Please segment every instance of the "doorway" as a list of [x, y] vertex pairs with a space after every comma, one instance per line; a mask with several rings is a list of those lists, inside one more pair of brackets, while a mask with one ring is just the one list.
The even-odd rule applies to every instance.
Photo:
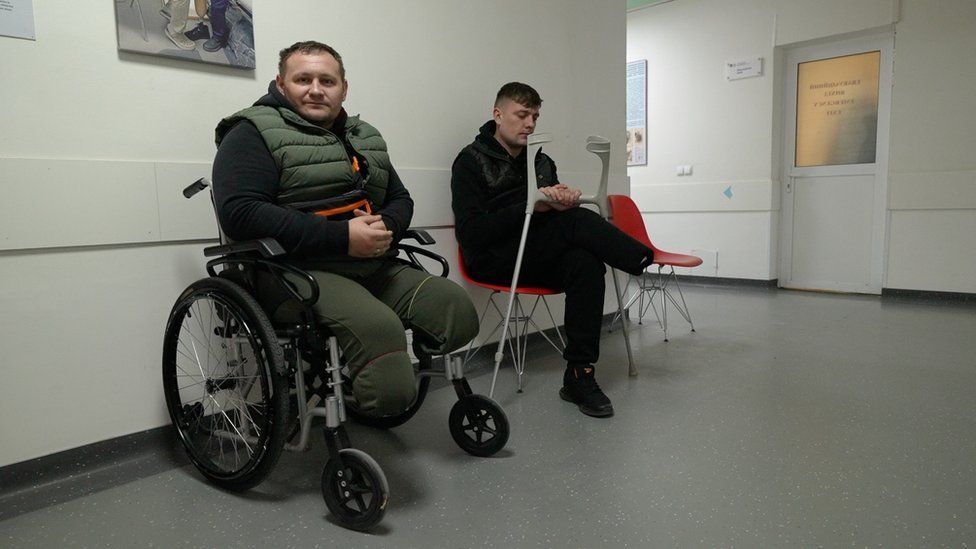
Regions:
[[887, 178], [893, 36], [888, 35], [846, 40], [789, 50], [786, 55], [785, 116], [784, 132], [779, 285], [786, 288], [873, 294], [881, 294], [886, 223]]

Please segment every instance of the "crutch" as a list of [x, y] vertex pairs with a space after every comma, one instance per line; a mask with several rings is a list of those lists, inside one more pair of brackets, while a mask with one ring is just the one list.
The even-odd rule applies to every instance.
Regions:
[[[580, 198], [580, 204], [586, 203], [595, 205], [599, 210], [602, 217], [608, 220], [610, 215], [607, 198], [608, 192], [609, 160], [611, 144], [607, 138], [591, 134], [587, 139], [586, 150], [594, 154], [600, 159], [602, 166], [600, 183], [597, 192], [593, 195], [585, 195]], [[625, 325], [624, 310], [621, 290], [616, 269], [611, 269], [615, 292], [618, 305], [618, 313], [621, 318], [623, 335], [628, 358], [629, 376], [638, 376], [638, 371], [633, 359], [629, 335]]]
[[[553, 141], [550, 134], [532, 134], [527, 139], [527, 201], [524, 221], [509, 296], [501, 337], [494, 357], [495, 361], [489, 397], [493, 395], [500, 364], [504, 357], [504, 347], [508, 334], [508, 328], [516, 295], [516, 290], [532, 213], [537, 202], [549, 200], [537, 187], [535, 165], [535, 158], [542, 144]], [[595, 195], [588, 195], [580, 197], [580, 203], [595, 204], [603, 217], [608, 218], [607, 195], [610, 141], [600, 136], [590, 136], [587, 140], [587, 150], [595, 154], [600, 158], [602, 165], [601, 182]], [[629, 375], [637, 376], [637, 369], [633, 361], [628, 333], [623, 329], [629, 364]], [[623, 314], [623, 305], [616, 270], [612, 271], [619, 312]]]
[[488, 398], [492, 397], [501, 361], [504, 357], [504, 347], [508, 334], [508, 328], [513, 308], [523, 255], [532, 214], [536, 203], [549, 200], [537, 187], [536, 179], [535, 160], [541, 145], [552, 141], [551, 134], [544, 133], [529, 135], [527, 141], [527, 200], [524, 221], [511, 284], [503, 329], [494, 358], [494, 369]]

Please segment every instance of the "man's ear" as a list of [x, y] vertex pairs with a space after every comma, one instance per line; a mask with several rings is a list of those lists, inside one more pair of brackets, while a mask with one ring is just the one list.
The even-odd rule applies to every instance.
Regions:
[[493, 118], [496, 123], [496, 124], [501, 122], [502, 113], [499, 107], [495, 106], [494, 108], [493, 106]]
[[346, 99], [349, 87], [348, 82], [347, 80], [343, 79], [343, 91], [341, 100], [343, 103]]
[[284, 94], [284, 80], [281, 74], [277, 74], [275, 78], [276, 86], [281, 93]]

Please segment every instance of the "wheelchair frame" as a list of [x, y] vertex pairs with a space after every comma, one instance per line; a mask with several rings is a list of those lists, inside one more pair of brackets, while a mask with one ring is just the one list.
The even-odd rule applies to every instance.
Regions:
[[[464, 375], [462, 358], [444, 354], [442, 370], [433, 369], [433, 357], [418, 352], [418, 388], [416, 402], [400, 414], [378, 418], [361, 415], [342, 387], [346, 381], [337, 338], [318, 325], [311, 308], [321, 294], [317, 282], [308, 272], [275, 260], [286, 252], [273, 238], [227, 244], [221, 229], [221, 244], [205, 248], [207, 278], [198, 280], [185, 289], [171, 311], [164, 340], [163, 381], [168, 411], [190, 460], [207, 479], [224, 488], [243, 491], [259, 484], [271, 471], [282, 450], [307, 451], [315, 418], [324, 418], [323, 429], [329, 456], [323, 471], [321, 487], [327, 507], [341, 525], [358, 530], [367, 530], [383, 519], [390, 489], [382, 469], [369, 455], [353, 448], [343, 424], [349, 417], [372, 427], [389, 428], [402, 424], [416, 413], [426, 396], [431, 377], [442, 377], [451, 382], [458, 397], [448, 417], [451, 436], [466, 453], [487, 458], [506, 445], [510, 428], [504, 412], [492, 399], [474, 393]], [[289, 296], [302, 305], [303, 322], [274, 327], [250, 290], [256, 269], [266, 269]], [[428, 257], [441, 265], [441, 276], [447, 277], [449, 266], [442, 256], [412, 245], [399, 244], [411, 264], [428, 272], [416, 256]], [[205, 177], [183, 190], [188, 199], [211, 185]], [[426, 231], [409, 230], [407, 236], [426, 246], [435, 242]], [[308, 296], [282, 278], [287, 272], [308, 285]], [[227, 471], [223, 464], [233, 450], [235, 469]], [[197, 369], [180, 367], [181, 356]], [[243, 466], [237, 467], [243, 452], [247, 458]], [[181, 386], [181, 378], [190, 378], [191, 384]], [[184, 403], [183, 391], [193, 398]], [[247, 378], [249, 366], [255, 373]]]

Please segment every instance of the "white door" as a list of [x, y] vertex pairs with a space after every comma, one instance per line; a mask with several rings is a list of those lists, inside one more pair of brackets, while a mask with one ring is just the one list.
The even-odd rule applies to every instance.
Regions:
[[882, 286], [886, 217], [888, 144], [893, 37], [886, 35], [794, 49], [787, 52], [784, 147], [779, 285], [787, 288], [880, 294]]

